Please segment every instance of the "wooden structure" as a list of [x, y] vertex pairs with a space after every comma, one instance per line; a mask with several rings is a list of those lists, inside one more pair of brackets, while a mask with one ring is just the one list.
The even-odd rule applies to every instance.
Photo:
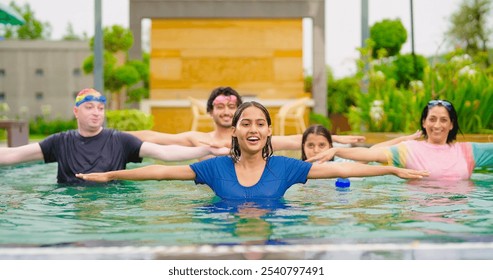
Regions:
[[[191, 97], [202, 100], [207, 99], [213, 89], [220, 86], [231, 86], [243, 96], [263, 102], [273, 117], [282, 105], [294, 99], [309, 96], [304, 91], [303, 52], [307, 51], [312, 53], [313, 61], [313, 96], [305, 116], [306, 121], [311, 109], [320, 114], [326, 115], [326, 82], [324, 29], [325, 15], [324, 0], [213, 0], [189, 0], [185, 1], [169, 0], [130, 0], [130, 25], [135, 41], [130, 53], [131, 58], [141, 58], [142, 19], [151, 19], [150, 47], [150, 99], [141, 103], [141, 110], [153, 114], [155, 122], [154, 130], [170, 133], [187, 131], [192, 122], [189, 110], [181, 105], [190, 104], [187, 98]], [[303, 50], [303, 22], [304, 18], [310, 18], [312, 25], [313, 49]]]
[[24, 145], [28, 144], [29, 140], [29, 124], [25, 121], [2, 120], [0, 121], [0, 129], [6, 129], [7, 133], [7, 143], [8, 147], [15, 147]]

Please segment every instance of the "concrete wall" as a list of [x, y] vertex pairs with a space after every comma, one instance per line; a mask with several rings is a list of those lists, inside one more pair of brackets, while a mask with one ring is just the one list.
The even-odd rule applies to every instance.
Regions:
[[42, 113], [42, 107], [51, 108], [51, 116], [69, 119], [73, 117], [72, 111], [75, 93], [84, 88], [93, 86], [93, 76], [84, 74], [82, 68], [83, 60], [91, 54], [88, 41], [51, 41], [5, 40], [0, 42], [0, 102], [6, 102], [10, 108], [9, 118], [32, 118]]

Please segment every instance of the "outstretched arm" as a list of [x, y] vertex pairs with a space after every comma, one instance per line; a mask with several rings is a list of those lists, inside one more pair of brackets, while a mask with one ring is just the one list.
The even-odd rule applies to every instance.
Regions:
[[271, 143], [272, 143], [272, 147], [274, 151], [289, 150], [300, 150], [301, 148], [302, 136], [301, 134], [295, 134], [297, 135], [279, 136], [272, 136]]
[[379, 143], [376, 144], [370, 147], [371, 148], [377, 148], [386, 147], [398, 144], [404, 141], [410, 140], [414, 140], [418, 139], [422, 136], [422, 132], [423, 131], [419, 130], [414, 133], [410, 135], [403, 136], [397, 137], [393, 139]]
[[335, 155], [336, 156], [347, 159], [364, 162], [374, 162], [387, 163], [387, 157], [385, 151], [389, 148], [387, 147], [375, 148], [371, 149], [362, 147], [346, 148], [340, 148], [332, 148], [322, 152], [311, 158], [307, 159], [307, 161], [312, 162], [325, 162], [332, 159]]
[[149, 130], [142, 130], [140, 131], [125, 131], [125, 132], [133, 135], [140, 139], [140, 140], [145, 142], [149, 142], [162, 145], [172, 145], [191, 146], [195, 146], [192, 140], [194, 132], [186, 132], [177, 134], [173, 134], [163, 133], [155, 131]]
[[229, 153], [229, 149], [224, 147], [222, 148], [214, 148], [209, 146], [189, 147], [182, 146], [178, 145], [160, 145], [152, 143], [147, 142], [143, 142], [140, 150], [139, 157], [149, 157], [160, 160], [167, 161], [178, 161], [194, 159], [200, 158], [209, 155], [226, 155]]
[[[302, 134], [295, 134], [297, 135], [281, 136], [272, 136], [272, 144], [274, 151], [287, 150], [300, 150], [302, 141]], [[351, 144], [355, 143], [364, 142], [366, 138], [364, 136], [342, 135], [332, 135], [332, 141], [343, 144]]]
[[334, 143], [335, 142], [342, 144], [350, 144], [361, 143], [365, 141], [367, 139], [363, 136], [351, 135], [332, 135], [332, 139]]
[[370, 165], [359, 163], [347, 162], [349, 163], [341, 163], [323, 164], [313, 165], [308, 174], [308, 178], [313, 179], [344, 177], [344, 178], [351, 177], [361, 177], [376, 176], [392, 174], [404, 179], [419, 179], [430, 175], [427, 171], [421, 171], [410, 169], [406, 169], [390, 166]]
[[0, 148], [0, 165], [9, 165], [38, 160], [43, 160], [44, 157], [40, 146], [37, 142], [32, 144], [22, 146], [9, 148]]
[[98, 173], [80, 174], [82, 173], [76, 174], [76, 177], [89, 181], [100, 182], [106, 182], [114, 180], [190, 180], [195, 179], [196, 176], [194, 171], [187, 165], [177, 166], [150, 165], [143, 167], [134, 169], [113, 171]]

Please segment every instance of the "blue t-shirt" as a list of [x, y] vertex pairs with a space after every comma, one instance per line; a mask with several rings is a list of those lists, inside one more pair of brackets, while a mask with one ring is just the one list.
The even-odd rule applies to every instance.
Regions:
[[142, 141], [132, 135], [109, 129], [103, 129], [98, 135], [91, 137], [84, 137], [79, 134], [77, 130], [72, 130], [51, 135], [39, 143], [43, 154], [45, 163], [58, 162], [58, 173], [57, 177], [58, 183], [81, 183], [85, 181], [74, 176], [78, 173], [102, 172], [125, 169], [128, 162], [140, 162], [143, 160], [139, 156]]
[[297, 159], [280, 156], [273, 156], [268, 158], [265, 168], [259, 181], [252, 186], [246, 187], [241, 185], [237, 178], [233, 160], [228, 156], [222, 156], [195, 163], [190, 166], [196, 175], [195, 184], [207, 184], [214, 192], [218, 196], [224, 199], [277, 199], [283, 197], [287, 189], [294, 184], [306, 182], [308, 173], [311, 168], [312, 164]]

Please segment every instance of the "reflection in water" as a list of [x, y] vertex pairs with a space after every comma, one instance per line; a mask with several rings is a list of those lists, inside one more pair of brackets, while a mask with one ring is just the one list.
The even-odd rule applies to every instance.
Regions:
[[[458, 182], [406, 181], [390, 176], [382, 176], [353, 182], [348, 192], [337, 191], [332, 180], [309, 180], [306, 185], [293, 186], [286, 194], [283, 200], [271, 201], [223, 201], [215, 197], [208, 187], [195, 185], [190, 181], [166, 181], [122, 182], [104, 185], [74, 186], [56, 184], [56, 165], [44, 164], [31, 164], [18, 167], [0, 167], [0, 246], [63, 246], [134, 245], [247, 244], [296, 244], [321, 240], [332, 242], [346, 242], [380, 240], [410, 240], [460, 241], [465, 239], [493, 236], [493, 190], [493, 173], [474, 173], [472, 180]], [[249, 255], [244, 258], [256, 258], [261, 256]]]
[[219, 224], [224, 226], [220, 229], [226, 232], [248, 244], [260, 244], [277, 243], [270, 238], [273, 232], [274, 225], [269, 220], [276, 216], [276, 211], [283, 209], [290, 209], [284, 200], [267, 200], [247, 201], [223, 200], [216, 198], [212, 203], [207, 205], [196, 208], [196, 218], [203, 223]]
[[469, 202], [469, 194], [475, 190], [473, 182], [469, 180], [461, 181], [425, 181], [419, 182], [413, 181], [406, 184], [407, 189], [411, 195], [408, 198], [411, 205], [408, 226], [414, 225], [427, 234], [446, 234], [453, 225], [454, 231], [459, 232], [463, 229], [464, 219], [473, 214], [467, 205]]
[[[278, 211], [292, 208], [283, 200], [262, 200], [250, 201], [228, 200], [222, 200], [216, 197], [210, 204], [196, 208], [196, 218], [203, 223], [210, 224], [219, 224], [223, 226], [218, 229], [225, 232], [241, 242], [234, 242], [245, 245], [262, 245], [285, 244], [280, 240], [276, 240], [273, 234], [276, 226], [281, 226], [276, 219]], [[244, 254], [245, 259], [259, 259], [263, 257], [263, 253], [253, 251]], [[299, 216], [295, 217], [289, 215], [288, 219], [284, 219], [280, 224], [285, 224], [293, 220], [300, 222]], [[231, 245], [231, 243], [222, 243], [227, 244]]]

